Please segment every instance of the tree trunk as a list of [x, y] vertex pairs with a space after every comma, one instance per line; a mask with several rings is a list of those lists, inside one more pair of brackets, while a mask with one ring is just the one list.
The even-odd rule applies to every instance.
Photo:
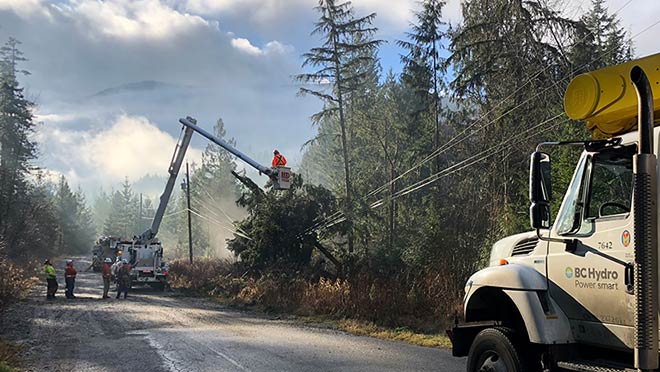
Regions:
[[338, 36], [335, 32], [333, 39], [336, 81], [337, 97], [339, 112], [339, 117], [341, 130], [342, 150], [344, 163], [346, 198], [346, 215], [348, 242], [348, 249], [349, 253], [353, 253], [354, 249], [353, 222], [353, 218], [352, 191], [350, 173], [349, 155], [348, 146], [346, 124], [344, 114], [344, 107], [342, 87], [343, 80], [341, 74], [341, 63], [339, 59], [338, 41]]

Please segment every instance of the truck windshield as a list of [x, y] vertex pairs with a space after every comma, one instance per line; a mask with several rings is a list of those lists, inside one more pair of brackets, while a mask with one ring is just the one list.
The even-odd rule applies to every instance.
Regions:
[[585, 173], [588, 155], [583, 155], [580, 160], [568, 189], [558, 216], [556, 221], [557, 231], [558, 235], [563, 235], [575, 233], [579, 230], [583, 205], [582, 204], [582, 183]]

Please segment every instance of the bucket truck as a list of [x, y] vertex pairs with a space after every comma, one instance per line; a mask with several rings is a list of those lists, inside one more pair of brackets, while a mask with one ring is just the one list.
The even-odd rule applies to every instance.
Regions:
[[120, 242], [117, 246], [123, 250], [122, 258], [127, 259], [132, 266], [132, 284], [147, 284], [165, 289], [168, 273], [168, 268], [163, 261], [163, 248], [160, 241], [156, 237], [170, 198], [173, 191], [178, 173], [182, 164], [193, 133], [192, 129], [184, 128], [182, 137], [175, 148], [168, 171], [169, 176], [163, 193], [160, 197], [160, 201], [151, 225], [148, 229], [129, 241]]
[[145, 231], [131, 241], [125, 241], [117, 243], [117, 248], [123, 251], [122, 259], [126, 259], [132, 264], [132, 283], [158, 285], [164, 288], [167, 280], [168, 269], [163, 260], [163, 248], [156, 236], [169, 201], [181, 166], [194, 131], [199, 133], [206, 138], [215, 143], [247, 163], [263, 174], [269, 176], [275, 189], [281, 190], [290, 189], [290, 168], [284, 167], [268, 168], [258, 163], [234, 147], [199, 127], [195, 119], [188, 117], [179, 121], [183, 126], [183, 136], [177, 144], [168, 169], [169, 177], [150, 228]]

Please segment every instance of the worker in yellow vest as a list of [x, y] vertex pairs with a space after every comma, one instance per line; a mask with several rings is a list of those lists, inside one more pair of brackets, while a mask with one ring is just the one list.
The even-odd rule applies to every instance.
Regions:
[[58, 288], [58, 286], [55, 268], [52, 265], [49, 259], [46, 259], [44, 263], [44, 272], [45, 278], [47, 282], [47, 299], [50, 300], [55, 299], [55, 294]]

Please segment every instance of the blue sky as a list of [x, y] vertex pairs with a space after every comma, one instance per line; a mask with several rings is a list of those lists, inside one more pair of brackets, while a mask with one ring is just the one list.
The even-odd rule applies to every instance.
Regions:
[[[125, 177], [137, 182], [145, 173], [165, 175], [179, 129], [177, 118], [188, 115], [197, 117], [201, 125], [210, 129], [217, 118], [222, 117], [229, 137], [234, 137], [242, 150], [264, 163], [268, 162], [273, 148], [279, 148], [295, 167], [301, 156], [299, 147], [316, 133], [308, 117], [321, 106], [314, 98], [295, 97], [298, 87], [291, 77], [301, 72], [301, 55], [320, 41], [310, 33], [317, 17], [314, 0], [63, 0], [57, 2], [40, 0], [0, 0], [0, 41], [13, 36], [23, 42], [22, 49], [30, 60], [23, 66], [33, 73], [21, 80], [31, 98], [37, 103], [37, 118], [41, 124], [36, 135], [41, 151], [39, 165], [58, 174], [65, 174], [72, 184], [92, 193], [102, 187], [107, 190], [117, 186]], [[415, 0], [353, 0], [357, 15], [377, 12], [376, 25], [380, 30], [377, 37], [387, 41], [380, 54], [384, 70], [400, 71], [399, 52], [394, 40], [402, 38], [412, 17], [410, 10], [416, 6]], [[614, 10], [625, 6], [620, 13], [622, 23], [633, 35], [660, 18], [660, 0], [612, 0], [607, 3]], [[636, 39], [638, 56], [659, 52], [653, 37], [658, 32], [653, 28]], [[571, 16], [578, 16], [590, 4], [589, 0], [559, 0], [560, 6]], [[448, 20], [454, 23], [460, 22], [460, 1], [449, 0], [445, 9]], [[197, 161], [206, 142], [197, 136], [188, 157]], [[161, 185], [145, 185], [145, 193], [160, 193]]]

